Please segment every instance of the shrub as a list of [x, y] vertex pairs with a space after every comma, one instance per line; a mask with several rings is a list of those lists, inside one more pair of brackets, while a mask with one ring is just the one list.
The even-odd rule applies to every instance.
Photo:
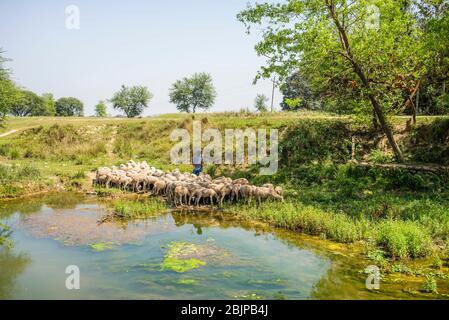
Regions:
[[375, 149], [376, 150], [373, 150], [369, 156], [369, 160], [372, 162], [377, 163], [389, 163], [394, 161], [394, 155], [390, 154], [387, 154], [379, 150]]
[[430, 254], [432, 250], [432, 242], [430, 236], [424, 228], [410, 221], [399, 221], [390, 220], [380, 223], [378, 234], [376, 239], [378, 245], [382, 247], [393, 259], [400, 259], [424, 257]]

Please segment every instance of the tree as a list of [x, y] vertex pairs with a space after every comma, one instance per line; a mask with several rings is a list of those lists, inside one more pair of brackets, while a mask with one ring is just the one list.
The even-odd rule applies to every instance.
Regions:
[[389, 116], [401, 112], [404, 106], [403, 99], [405, 92], [413, 92], [425, 70], [426, 53], [421, 42], [422, 35], [412, 15], [402, 5], [403, 1], [389, 0], [363, 0], [357, 1], [335, 0], [289, 0], [282, 4], [268, 3], [252, 5], [238, 14], [238, 19], [246, 25], [249, 33], [251, 25], [259, 25], [263, 27], [262, 39], [256, 46], [256, 53], [267, 58], [267, 65], [263, 67], [256, 78], [267, 77], [274, 73], [284, 78], [288, 75], [299, 71], [314, 88], [325, 93], [326, 98], [335, 101], [349, 100], [352, 102], [353, 111], [365, 115], [373, 115], [384, 133], [398, 161], [404, 162], [402, 153], [394, 137], [389, 121]]
[[258, 94], [255, 99], [254, 104], [255, 107], [257, 111], [262, 112], [267, 112], [268, 108], [267, 103], [269, 100], [269, 98], [262, 94]]
[[141, 86], [125, 87], [127, 86], [122, 85], [121, 89], [117, 92], [114, 95], [110, 100], [114, 108], [123, 111], [129, 119], [130, 118], [135, 117], [141, 115], [144, 109], [148, 107], [149, 102], [153, 96], [149, 91], [147, 87]]
[[20, 91], [13, 82], [10, 78], [10, 71], [4, 67], [4, 63], [8, 60], [2, 56], [2, 51], [0, 47], [0, 125], [1, 125], [5, 116], [9, 113], [11, 106], [19, 100], [20, 96]]
[[280, 86], [280, 90], [283, 96], [281, 104], [280, 104], [282, 109], [287, 111], [292, 110], [303, 109], [314, 110], [321, 109], [321, 104], [317, 98], [316, 98], [311, 86], [299, 73], [296, 73], [286, 78], [284, 82]]
[[30, 91], [22, 90], [19, 94], [19, 98], [11, 106], [9, 112], [14, 116], [24, 117], [25, 116], [41, 116], [45, 114], [45, 104], [44, 99], [40, 97], [36, 94]]
[[424, 33], [424, 43], [426, 50], [429, 54], [426, 75], [421, 79], [416, 99], [421, 111], [427, 114], [447, 114], [449, 111], [449, 100], [447, 86], [449, 79], [449, 48], [447, 44], [449, 41], [449, 2], [440, 0], [422, 0], [417, 2], [417, 8], [413, 10], [419, 22], [420, 27]]
[[83, 103], [79, 100], [73, 97], [64, 97], [57, 100], [55, 105], [56, 109], [56, 115], [59, 116], [69, 117], [72, 116], [83, 116], [84, 107]]
[[95, 115], [98, 117], [106, 117], [107, 115], [107, 109], [106, 105], [104, 101], [100, 101], [95, 107]]
[[176, 105], [179, 111], [188, 113], [192, 112], [195, 113], [199, 109], [207, 110], [213, 106], [216, 96], [216, 91], [213, 85], [212, 79], [210, 75], [206, 73], [196, 73], [189, 78], [187, 77], [181, 80], [177, 80], [170, 89], [169, 94], [170, 102]]
[[45, 110], [43, 115], [48, 116], [55, 116], [56, 114], [56, 101], [55, 101], [52, 93], [45, 93], [41, 95], [44, 102], [44, 108]]

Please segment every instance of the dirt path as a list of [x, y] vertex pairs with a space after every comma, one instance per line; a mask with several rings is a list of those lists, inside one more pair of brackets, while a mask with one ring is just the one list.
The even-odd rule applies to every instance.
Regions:
[[109, 158], [113, 158], [114, 154], [113, 149], [114, 151], [114, 146], [116, 139], [116, 137], [118, 129], [119, 128], [115, 127], [114, 128], [111, 134], [111, 138], [109, 142], [108, 142], [106, 146], [107, 152]]
[[8, 136], [8, 135], [16, 133], [18, 130], [14, 129], [15, 130], [12, 130], [8, 132], [0, 134], [0, 138], [3, 137]]

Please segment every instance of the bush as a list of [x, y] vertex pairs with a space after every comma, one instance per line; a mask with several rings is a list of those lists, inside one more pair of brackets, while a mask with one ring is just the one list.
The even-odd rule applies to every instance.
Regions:
[[377, 150], [373, 150], [369, 156], [369, 160], [372, 162], [377, 163], [387, 163], [394, 162], [394, 155], [390, 154], [387, 154], [381, 151], [376, 149]]
[[398, 258], [401, 259], [425, 257], [429, 255], [432, 251], [432, 242], [430, 236], [426, 230], [422, 227], [413, 222], [388, 220], [383, 222], [379, 225], [379, 229], [376, 241], [378, 245], [382, 247], [392, 258], [394, 260]]

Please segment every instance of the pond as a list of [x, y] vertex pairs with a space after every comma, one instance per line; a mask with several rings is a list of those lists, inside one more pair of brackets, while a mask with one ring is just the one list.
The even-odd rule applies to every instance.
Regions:
[[[298, 299], [321, 298], [396, 298], [396, 291], [384, 291], [381, 296], [366, 289], [364, 281], [366, 276], [360, 273], [364, 265], [352, 266], [346, 256], [328, 249], [320, 249], [313, 239], [289, 232], [272, 229], [264, 225], [239, 221], [222, 213], [212, 214], [186, 212], [182, 213], [167, 213], [151, 219], [126, 222], [97, 222], [107, 211], [96, 198], [63, 193], [40, 198], [3, 204], [0, 208], [0, 221], [11, 227], [13, 248], [0, 250], [0, 299]], [[75, 265], [80, 269], [80, 288], [69, 290], [66, 286], [66, 267]]]

